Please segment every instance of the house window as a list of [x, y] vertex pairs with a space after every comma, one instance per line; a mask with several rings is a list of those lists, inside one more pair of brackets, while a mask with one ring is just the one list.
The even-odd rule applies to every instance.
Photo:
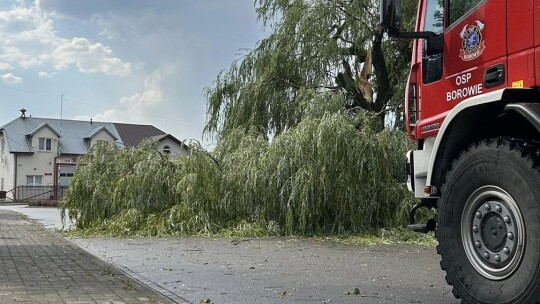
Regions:
[[171, 147], [167, 145], [163, 147], [163, 153], [167, 154], [171, 154]]
[[43, 176], [37, 175], [27, 175], [27, 186], [33, 187], [36, 186], [42, 186], [42, 182]]
[[39, 146], [38, 150], [41, 151], [52, 151], [52, 139], [50, 138], [39, 138]]

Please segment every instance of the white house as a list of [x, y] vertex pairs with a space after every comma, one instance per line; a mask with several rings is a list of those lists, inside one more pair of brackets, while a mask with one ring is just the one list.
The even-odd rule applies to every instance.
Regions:
[[[34, 193], [47, 193], [46, 198], [58, 197], [58, 189], [68, 185], [74, 174], [78, 158], [87, 153], [92, 146], [99, 141], [115, 143], [119, 148], [136, 145], [146, 138], [154, 138], [157, 142], [156, 148], [164, 154], [177, 155], [187, 154], [187, 148], [181, 141], [151, 125], [144, 125], [56, 119], [26, 117], [26, 110], [22, 109], [22, 115], [16, 119], [0, 127], [0, 199], [4, 195], [11, 199], [23, 196], [28, 197]], [[25, 189], [25, 194], [17, 194], [19, 189]]]

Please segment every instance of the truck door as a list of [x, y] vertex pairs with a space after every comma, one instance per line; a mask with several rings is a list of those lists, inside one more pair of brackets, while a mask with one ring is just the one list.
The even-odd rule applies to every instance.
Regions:
[[[534, 23], [534, 12], [535, 8], [533, 0], [520, 0], [519, 5], [514, 1], [507, 1], [507, 36], [508, 62], [507, 66], [508, 86], [520, 88], [523, 87], [532, 87], [536, 85], [535, 76], [537, 71], [535, 67], [535, 61], [540, 57], [537, 49], [536, 54], [536, 60], [534, 47], [535, 34], [538, 37], [538, 28], [534, 29], [534, 27], [540, 25], [538, 21]], [[540, 39], [536, 37], [536, 47], [540, 43]], [[536, 1], [536, 10], [540, 5], [540, 1]]]
[[507, 61], [506, 0], [447, 0], [443, 11], [442, 7], [443, 0], [427, 0], [424, 11], [424, 30], [433, 30], [429, 28], [436, 25], [444, 28], [443, 34], [444, 44], [442, 54], [426, 55], [426, 41], [423, 42], [422, 67], [422, 83], [420, 87], [421, 119], [418, 124], [417, 133], [417, 138], [424, 138], [435, 134], [445, 117], [447, 112], [460, 102], [468, 98], [494, 90], [500, 89], [506, 86]]

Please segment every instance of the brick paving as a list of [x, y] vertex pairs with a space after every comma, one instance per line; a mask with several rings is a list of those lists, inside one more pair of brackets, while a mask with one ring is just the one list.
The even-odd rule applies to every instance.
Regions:
[[116, 268], [102, 261], [73, 244], [56, 233], [48, 230], [33, 222], [26, 220], [24, 216], [16, 212], [0, 210], [0, 303], [66, 303], [75, 304], [98, 303], [108, 304], [133, 303], [171, 303], [172, 301], [123, 273]]

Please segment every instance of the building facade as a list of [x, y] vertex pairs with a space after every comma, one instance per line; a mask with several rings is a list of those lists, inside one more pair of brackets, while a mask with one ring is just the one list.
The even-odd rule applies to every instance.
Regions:
[[79, 157], [87, 153], [91, 147], [100, 141], [110, 142], [121, 148], [138, 145], [142, 140], [149, 138], [156, 141], [156, 149], [164, 154], [177, 156], [187, 154], [187, 148], [181, 141], [151, 125], [124, 124], [116, 123], [26, 117], [25, 111], [21, 111], [23, 115], [0, 128], [0, 200], [4, 195], [8, 199], [21, 199], [16, 195], [23, 196], [18, 190], [25, 189], [24, 196], [28, 197], [40, 191], [51, 189], [46, 196], [39, 199], [58, 197], [58, 189], [68, 185], [74, 175]]

